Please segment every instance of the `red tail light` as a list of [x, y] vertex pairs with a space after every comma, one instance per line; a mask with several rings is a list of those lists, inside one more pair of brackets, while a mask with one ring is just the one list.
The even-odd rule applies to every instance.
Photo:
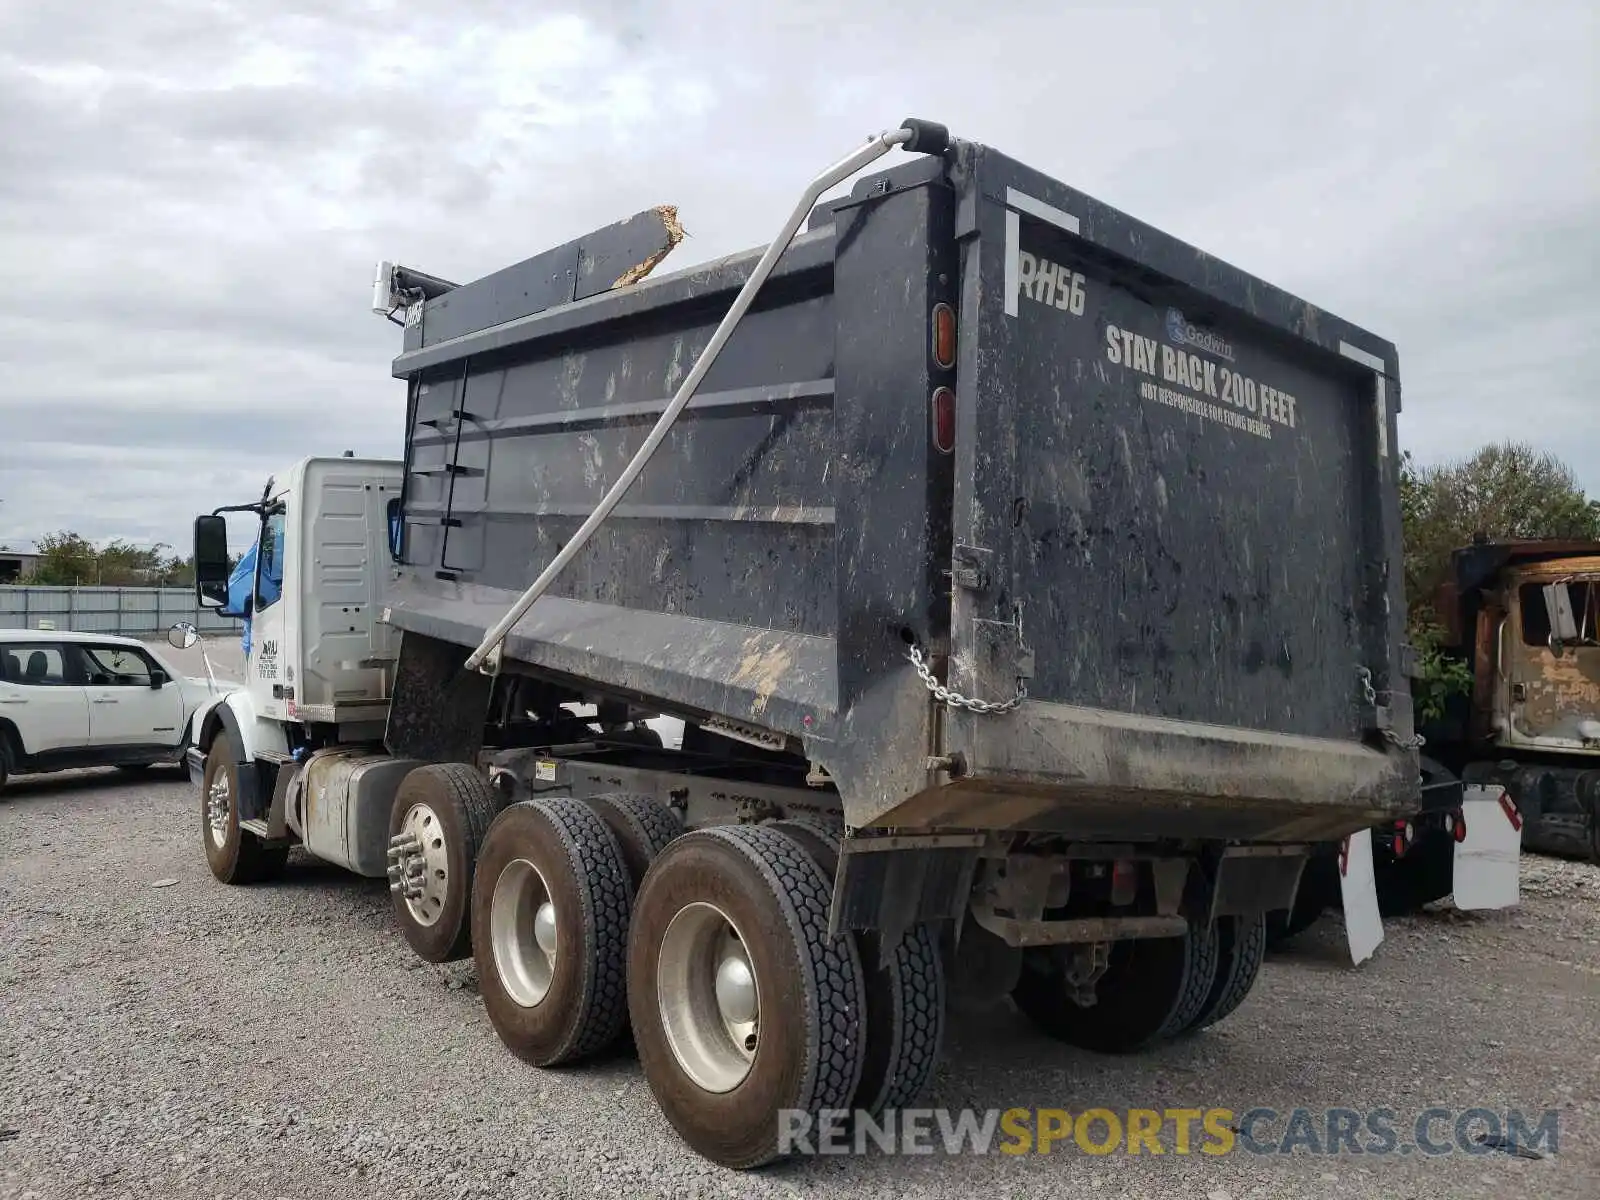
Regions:
[[954, 312], [950, 305], [943, 303], [934, 305], [932, 320], [932, 352], [935, 363], [940, 369], [949, 370], [954, 366], [956, 358], [956, 325]]
[[1503, 790], [1500, 795], [1499, 802], [1502, 809], [1514, 830], [1520, 832], [1522, 828], [1522, 820], [1520, 812], [1508, 792]]
[[1452, 835], [1455, 842], [1459, 843], [1464, 842], [1467, 830], [1463, 814], [1459, 810], [1453, 815], [1452, 830]]
[[949, 453], [953, 450], [956, 436], [956, 396], [950, 388], [940, 387], [933, 392], [931, 400], [934, 445], [940, 453]]
[[1135, 863], [1130, 860], [1117, 859], [1113, 864], [1111, 880], [1111, 901], [1113, 905], [1124, 906], [1131, 904], [1137, 898], [1138, 875]]

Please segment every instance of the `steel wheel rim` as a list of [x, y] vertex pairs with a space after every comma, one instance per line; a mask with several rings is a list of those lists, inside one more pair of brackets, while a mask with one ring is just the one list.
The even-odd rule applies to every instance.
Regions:
[[552, 986], [559, 947], [555, 910], [547, 882], [534, 864], [526, 859], [516, 859], [506, 865], [497, 878], [490, 906], [490, 943], [497, 973], [509, 997], [522, 1008], [533, 1008], [544, 1001]]
[[227, 841], [231, 801], [231, 790], [226, 769], [218, 769], [208, 789], [206, 799], [206, 813], [209, 838], [218, 850], [223, 849]]
[[416, 838], [420, 846], [414, 857], [420, 859], [423, 867], [420, 896], [405, 896], [405, 905], [415, 921], [424, 926], [433, 926], [442, 914], [447, 895], [449, 880], [448, 847], [443, 826], [434, 810], [427, 803], [417, 802], [410, 806], [402, 819], [400, 835]]
[[659, 1011], [667, 1043], [682, 1070], [703, 1090], [719, 1094], [734, 1090], [748, 1075], [757, 1053], [760, 1012], [760, 988], [739, 927], [718, 907], [707, 902], [693, 902], [676, 913], [662, 934], [656, 975]]

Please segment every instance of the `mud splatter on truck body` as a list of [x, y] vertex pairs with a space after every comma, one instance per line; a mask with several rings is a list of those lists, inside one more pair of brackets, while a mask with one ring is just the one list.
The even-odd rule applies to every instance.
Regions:
[[[1297, 840], [1336, 837], [1408, 810], [1419, 796], [1404, 662], [1395, 420], [1400, 398], [1396, 350], [1382, 340], [993, 150], [957, 141], [948, 153], [871, 175], [814, 211], [654, 460], [574, 563], [507, 636], [503, 668], [694, 719], [721, 718], [799, 752], [832, 778], [852, 827], [1051, 830], [1087, 838]], [[406, 633], [471, 649], [572, 535], [644, 439], [756, 262], [756, 251], [618, 287], [628, 253], [593, 254], [581, 240], [416, 304], [393, 373], [408, 384], [404, 529], [389, 618]], [[1015, 709], [995, 714], [937, 702], [909, 656], [914, 647], [954, 693], [999, 704], [1027, 692]], [[591, 244], [639, 235], [649, 221], [592, 234]], [[944, 305], [956, 320], [953, 347], [936, 335]]]

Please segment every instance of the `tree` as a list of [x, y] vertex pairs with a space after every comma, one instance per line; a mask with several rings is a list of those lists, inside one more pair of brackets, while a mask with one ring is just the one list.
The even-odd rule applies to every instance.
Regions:
[[1417, 468], [1408, 451], [1403, 455], [1400, 482], [1401, 506], [1405, 545], [1405, 580], [1410, 618], [1434, 621], [1433, 602], [1438, 586], [1448, 578], [1451, 552], [1481, 536], [1491, 539], [1600, 538], [1600, 501], [1588, 500], [1571, 468], [1550, 452], [1541, 453], [1524, 444], [1507, 442], [1483, 447], [1469, 458], [1428, 468]]
[[1485, 446], [1467, 459], [1428, 468], [1417, 468], [1408, 450], [1402, 456], [1399, 486], [1404, 543], [1404, 564], [1409, 640], [1418, 652], [1417, 706], [1424, 719], [1439, 717], [1449, 696], [1471, 687], [1471, 670], [1465, 663], [1443, 652], [1443, 631], [1434, 604], [1437, 590], [1449, 577], [1452, 552], [1480, 536], [1490, 539], [1600, 539], [1600, 501], [1588, 500], [1571, 469], [1554, 454], [1538, 452], [1528, 445], [1510, 442]]
[[137, 546], [120, 539], [112, 539], [101, 549], [75, 531], [59, 531], [40, 538], [37, 545], [39, 557], [27, 581], [35, 584], [65, 586], [152, 586], [163, 582], [167, 576], [179, 573], [174, 566], [181, 568], [181, 560], [166, 559], [161, 552], [169, 548], [162, 544], [149, 547]]

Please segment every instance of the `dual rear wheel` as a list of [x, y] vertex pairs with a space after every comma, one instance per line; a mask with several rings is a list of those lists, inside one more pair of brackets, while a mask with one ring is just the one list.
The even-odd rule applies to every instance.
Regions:
[[471, 936], [486, 1011], [499, 1036], [515, 1054], [538, 1066], [553, 1067], [596, 1055], [631, 1033], [653, 1095], [680, 1136], [704, 1157], [733, 1168], [754, 1168], [782, 1154], [784, 1119], [817, 1118], [825, 1109], [880, 1113], [913, 1102], [932, 1073], [943, 1032], [944, 976], [937, 945], [925, 927], [912, 928], [887, 955], [871, 938], [827, 934], [835, 842], [827, 825], [737, 825], [683, 832], [675, 814], [646, 796], [601, 796], [585, 800], [539, 799], [510, 805], [495, 819], [484, 841], [473, 886]]
[[1019, 1009], [1046, 1034], [1069, 1044], [1101, 1053], [1130, 1053], [1207, 1028], [1235, 1011], [1255, 984], [1265, 952], [1267, 932], [1263, 915], [1248, 917], [1225, 916], [1206, 926], [1193, 925], [1183, 936], [1125, 940], [1111, 943], [1101, 961], [1089, 964], [1075, 946], [1040, 948], [1027, 952], [1013, 997]]

